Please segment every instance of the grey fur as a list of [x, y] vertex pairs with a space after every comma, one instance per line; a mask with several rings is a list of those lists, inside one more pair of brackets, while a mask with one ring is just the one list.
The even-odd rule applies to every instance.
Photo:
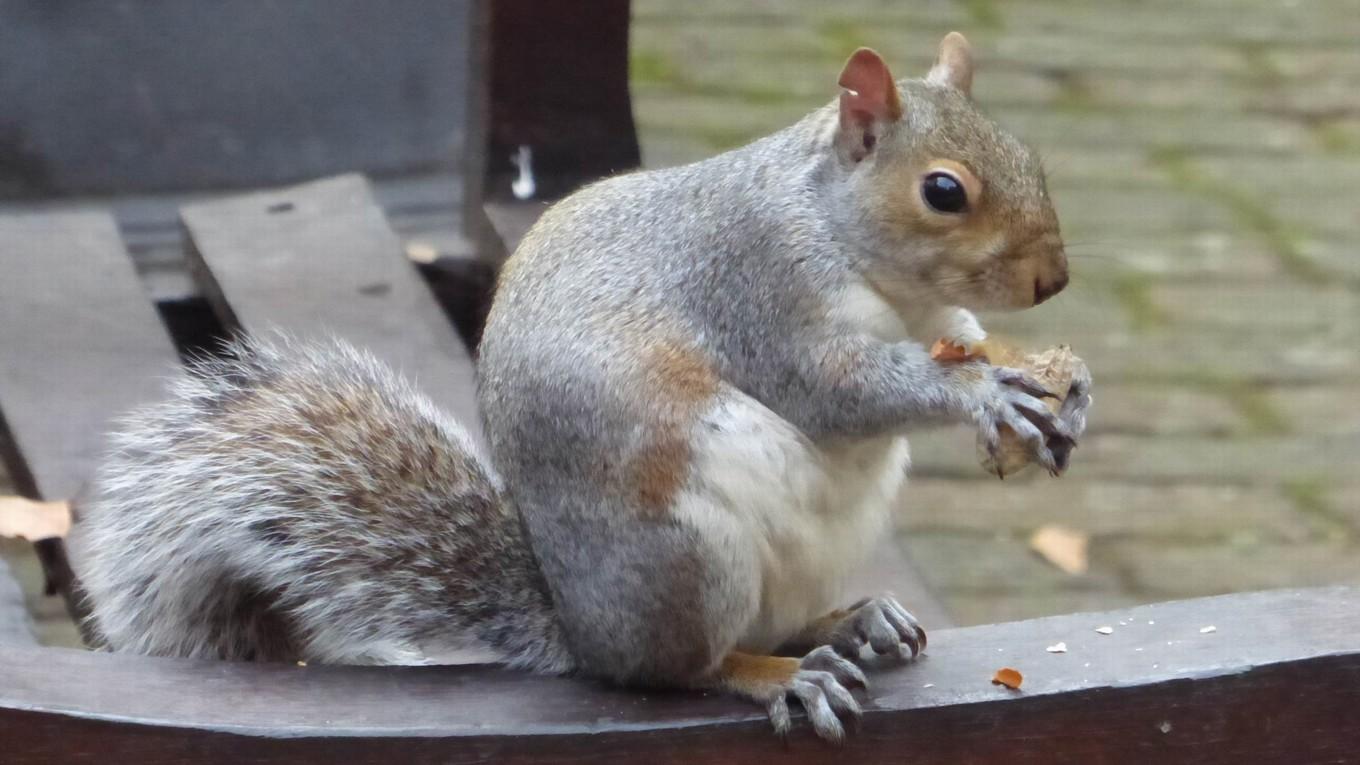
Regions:
[[81, 578], [93, 608], [94, 624], [112, 649], [146, 654], [258, 660], [306, 659], [334, 663], [420, 663], [447, 650], [486, 644], [519, 666], [554, 672], [569, 668], [542, 582], [512, 510], [502, 502], [499, 480], [473, 448], [463, 430], [381, 363], [341, 342], [301, 343], [280, 338], [234, 342], [230, 360], [203, 360], [173, 382], [170, 399], [128, 417], [98, 475], [98, 497], [81, 519]]
[[[678, 337], [716, 369], [723, 393], [752, 397], [819, 444], [874, 437], [933, 421], [971, 421], [988, 430], [1001, 423], [1033, 429], [1016, 408], [1046, 411], [1040, 402], [976, 364], [950, 371], [933, 362], [920, 342], [883, 342], [833, 317], [830, 302], [844, 287], [869, 281], [887, 285], [901, 311], [949, 304], [939, 271], [956, 255], [941, 241], [894, 230], [890, 218], [904, 214], [868, 204], [883, 194], [884, 177], [925, 156], [957, 156], [986, 173], [992, 208], [1011, 233], [1029, 233], [1011, 219], [1056, 227], [1035, 156], [956, 91], [909, 79], [900, 83], [907, 116], [885, 130], [869, 159], [850, 163], [836, 145], [837, 107], [829, 104], [792, 127], [737, 150], [692, 165], [613, 178], [584, 189], [550, 209], [522, 242], [504, 276], [486, 329], [480, 359], [482, 402], [494, 459], [525, 522], [574, 654], [585, 670], [628, 683], [685, 684], [703, 676], [733, 647], [732, 619], [751, 619], [747, 593], [760, 590], [744, 560], [725, 558], [711, 540], [671, 518], [649, 519], [638, 509], [627, 466], [667, 436], [666, 392], [650, 381], [651, 355], [657, 343]], [[999, 270], [959, 294], [991, 307]]]
[[[172, 400], [131, 417], [100, 477], [101, 494], [83, 522], [89, 543], [82, 572], [100, 629], [115, 649], [178, 655], [389, 662], [423, 660], [434, 649], [477, 641], [499, 648], [515, 665], [550, 671], [577, 670], [631, 684], [714, 687], [714, 671], [757, 619], [764, 595], [755, 552], [675, 511], [673, 488], [711, 489], [689, 469], [687, 439], [734, 426], [713, 414], [733, 402], [771, 412], [810, 449], [889, 439], [916, 425], [944, 420], [973, 422], [984, 434], [1003, 424], [1034, 430], [1019, 408], [1044, 412], [1045, 427], [1062, 428], [1035, 397], [979, 363], [942, 369], [915, 340], [883, 340], [836, 312], [838, 295], [869, 285], [903, 316], [962, 307], [1019, 307], [1035, 296], [1036, 261], [1066, 271], [1038, 160], [956, 90], [911, 79], [900, 83], [906, 115], [879, 128], [874, 151], [849, 159], [835, 103], [750, 146], [693, 165], [618, 177], [588, 187], [548, 210], [506, 266], [480, 350], [480, 393], [497, 476], [455, 425], [373, 360], [346, 347], [242, 342], [237, 362], [205, 362], [175, 385]], [[986, 212], [1002, 235], [972, 249], [905, 223], [902, 182], [932, 156], [965, 162], [987, 180]], [[839, 738], [839, 718], [858, 709], [844, 690], [849, 666], [826, 647], [786, 684], [767, 686], [772, 717], [787, 724], [786, 692], [803, 700], [823, 736]], [[871, 648], [903, 654], [890, 640], [913, 622], [908, 615], [868, 630]], [[763, 442], [765, 432], [729, 433]]]

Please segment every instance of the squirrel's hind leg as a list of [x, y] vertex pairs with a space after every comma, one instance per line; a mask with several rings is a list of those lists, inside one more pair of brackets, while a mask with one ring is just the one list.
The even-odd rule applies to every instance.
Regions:
[[802, 704], [817, 736], [836, 744], [844, 739], [844, 720], [858, 720], [862, 712], [849, 689], [866, 687], [866, 680], [860, 669], [828, 647], [821, 647], [801, 658], [755, 655], [738, 652], [728, 654], [711, 680], [711, 687], [727, 691], [765, 705], [775, 732], [783, 737], [792, 727], [787, 699], [794, 698]]

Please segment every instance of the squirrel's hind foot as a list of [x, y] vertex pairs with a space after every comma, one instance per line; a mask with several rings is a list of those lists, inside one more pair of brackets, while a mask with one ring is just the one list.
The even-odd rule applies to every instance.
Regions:
[[786, 736], [792, 727], [788, 698], [795, 698], [804, 708], [816, 734], [830, 743], [840, 743], [845, 737], [844, 720], [857, 722], [863, 712], [849, 691], [852, 687], [865, 688], [868, 684], [862, 671], [827, 645], [814, 650], [801, 659], [787, 657], [759, 656], [734, 652], [723, 661], [719, 674], [720, 687], [765, 705], [775, 733]]
[[885, 593], [878, 596], [860, 600], [847, 609], [833, 611], [816, 620], [788, 645], [789, 649], [802, 651], [821, 646], [829, 646], [846, 659], [859, 659], [866, 645], [879, 655], [886, 655], [901, 661], [913, 660], [927, 647], [927, 636], [919, 621], [890, 594]]

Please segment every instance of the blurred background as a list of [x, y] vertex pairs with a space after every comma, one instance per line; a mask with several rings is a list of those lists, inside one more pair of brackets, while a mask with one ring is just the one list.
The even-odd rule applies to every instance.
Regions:
[[[412, 20], [388, 39], [374, 20], [368, 43], [407, 63], [387, 70], [354, 56], [327, 101], [338, 115], [368, 92], [405, 94], [375, 109], [412, 115], [384, 123], [357, 109], [358, 130], [338, 144], [298, 137], [311, 153], [273, 146], [270, 156], [242, 137], [233, 168], [158, 173], [125, 145], [125, 174], [72, 173], [34, 162], [39, 144], [0, 103], [0, 194], [19, 206], [72, 205], [120, 194], [133, 175], [140, 207], [112, 201], [147, 289], [190, 347], [215, 333], [184, 330], [204, 308], [183, 270], [174, 205], [185, 193], [286, 182], [353, 167], [370, 173], [397, 233], [438, 292], [443, 265], [472, 262], [491, 270], [543, 204], [585, 180], [633, 165], [655, 168], [702, 159], [782, 128], [834, 97], [840, 65], [856, 46], [875, 46], [900, 77], [924, 74], [944, 33], [957, 29], [969, 36], [979, 63], [974, 96], [997, 119], [1040, 150], [1068, 243], [1074, 280], [1063, 294], [1030, 312], [983, 317], [991, 331], [1037, 347], [1068, 342], [1096, 377], [1089, 431], [1062, 480], [1025, 475], [999, 482], [978, 468], [971, 433], [950, 429], [913, 438], [914, 478], [897, 521], [898, 540], [957, 623], [973, 624], [1244, 590], [1360, 581], [1360, 2], [1349, 0], [874, 1], [870, 0], [635, 0], [545, 9], [515, 2], [517, 22], [486, 30], [486, 14], [423, 15], [441, 4], [409, 3]], [[48, 642], [76, 640], [59, 602], [40, 596], [42, 573], [21, 542], [3, 543]], [[244, 84], [258, 102], [289, 101], [328, 74], [325, 67], [292, 77], [255, 71]], [[580, 56], [577, 84], [535, 88], [529, 52], [555, 45], [562, 56]], [[603, 25], [618, 37], [620, 91], [589, 86], [601, 66], [589, 49]], [[441, 93], [490, 104], [490, 123], [441, 133], [441, 120], [464, 120], [462, 108], [441, 112]], [[160, 113], [162, 158], [181, 125], [196, 119], [192, 109]], [[536, 148], [537, 187], [526, 199], [518, 146]], [[493, 61], [522, 59], [522, 75], [477, 70], [490, 38]], [[42, 90], [44, 73], [0, 77], [5, 92]], [[0, 59], [36, 43], [12, 26], [0, 36]], [[447, 82], [417, 74], [456, 66], [473, 74]], [[122, 119], [133, 133], [147, 110], [130, 109]], [[449, 33], [402, 38], [401, 29], [440, 29]], [[76, 24], [78, 38], [99, 39], [100, 27]], [[32, 10], [42, 4], [0, 3], [0, 13]], [[457, 154], [450, 167], [432, 166], [425, 156]], [[249, 22], [234, 32], [269, 46]], [[353, 25], [332, 23], [325, 34], [344, 36]], [[108, 168], [108, 162], [91, 154], [77, 160]], [[98, 130], [72, 145], [100, 144]], [[16, 490], [0, 473], [0, 495]], [[250, 176], [254, 161], [270, 172]]]

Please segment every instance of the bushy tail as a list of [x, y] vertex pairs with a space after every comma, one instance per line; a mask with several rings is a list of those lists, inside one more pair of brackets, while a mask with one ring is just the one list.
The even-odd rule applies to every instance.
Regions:
[[461, 429], [397, 375], [368, 355], [337, 341], [313, 344], [279, 338], [238, 340], [227, 347], [228, 358], [199, 361], [171, 385], [171, 398], [127, 417], [98, 476], [97, 493], [80, 521], [78, 568], [97, 629], [111, 649], [159, 655], [265, 660], [305, 659], [333, 663], [423, 663], [453, 649], [491, 647], [516, 666], [556, 672], [570, 667], [548, 594], [514, 509], [505, 503], [498, 477]]

